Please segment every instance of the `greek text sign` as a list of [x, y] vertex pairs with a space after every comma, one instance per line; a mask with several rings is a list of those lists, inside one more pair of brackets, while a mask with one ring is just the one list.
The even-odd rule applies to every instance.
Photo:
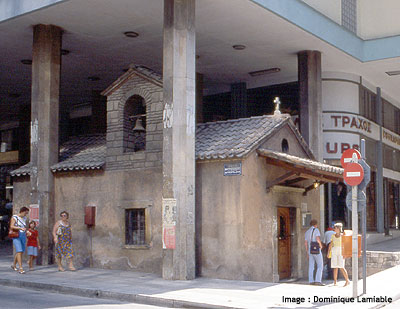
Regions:
[[329, 130], [336, 131], [346, 131], [350, 132], [359, 133], [374, 139], [377, 140], [379, 139], [379, 126], [375, 123], [359, 115], [350, 114], [346, 113], [323, 113], [323, 130], [325, 131]]
[[400, 149], [400, 136], [384, 128], [383, 129], [382, 133], [382, 137], [383, 143], [384, 143], [394, 148], [399, 149]]
[[242, 175], [242, 163], [240, 162], [241, 163], [236, 163], [224, 164], [224, 176], [231, 176]]

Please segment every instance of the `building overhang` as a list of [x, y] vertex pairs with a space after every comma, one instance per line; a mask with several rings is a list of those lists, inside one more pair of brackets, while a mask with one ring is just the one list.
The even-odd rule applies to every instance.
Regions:
[[[390, 77], [385, 72], [397, 69], [400, 52], [400, 36], [368, 40], [363, 40], [329, 19], [301, 1], [295, 0], [219, 0], [196, 0], [196, 71], [204, 76], [204, 95], [229, 91], [231, 83], [246, 82], [247, 88], [251, 88], [297, 81], [297, 52], [304, 50], [319, 50], [322, 54], [322, 67], [324, 72], [346, 72], [361, 76], [375, 85], [379, 85], [390, 97], [400, 97], [397, 77]], [[5, 60], [0, 65], [1, 102], [0, 107], [0, 120], [9, 120], [12, 113], [16, 119], [16, 104], [30, 104], [31, 66], [20, 63], [22, 59], [30, 59], [32, 52], [32, 26], [38, 24], [53, 24], [64, 29], [62, 48], [71, 52], [62, 59], [62, 79], [60, 95], [67, 105], [90, 101], [92, 90], [102, 91], [112, 84], [132, 62], [146, 66], [158, 73], [162, 73], [163, 59], [163, 1], [121, 0], [115, 1], [101, 0], [69, 1], [46, 0], [38, 1], [18, 0], [12, 1], [0, 1], [6, 7], [0, 15], [0, 39], [4, 47], [0, 52], [0, 57]], [[273, 67], [281, 69], [278, 73], [253, 77], [248, 73]], [[139, 36], [135, 38], [126, 38], [124, 31], [138, 31]], [[12, 12], [14, 3], [25, 3], [20, 11]], [[232, 47], [237, 44], [246, 46], [245, 50], [236, 50]], [[101, 79], [95, 81], [88, 80], [94, 75]]]

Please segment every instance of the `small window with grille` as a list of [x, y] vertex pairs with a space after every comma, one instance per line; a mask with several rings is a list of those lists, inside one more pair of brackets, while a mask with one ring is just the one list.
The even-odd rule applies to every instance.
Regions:
[[146, 245], [146, 228], [145, 213], [145, 209], [141, 208], [139, 209], [125, 209], [125, 215], [126, 225], [125, 223], [126, 230], [125, 245]]

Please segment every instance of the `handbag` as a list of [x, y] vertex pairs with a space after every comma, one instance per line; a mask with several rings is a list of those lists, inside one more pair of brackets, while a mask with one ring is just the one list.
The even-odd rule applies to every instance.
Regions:
[[15, 231], [10, 228], [9, 230], [8, 237], [11, 239], [18, 238], [19, 236], [19, 231]]
[[312, 233], [310, 245], [310, 254], [314, 254], [315, 255], [320, 253], [320, 247], [318, 242], [314, 241], [312, 241], [313, 237], [313, 235], [315, 228], [314, 228]]
[[10, 225], [8, 235], [9, 238], [11, 239], [18, 238], [19, 236], [19, 232], [18, 230], [16, 231], [11, 228], [11, 223]]
[[[18, 238], [19, 236], [19, 232], [18, 230], [16, 231], [11, 228], [11, 224], [10, 224], [8, 236], [11, 239]], [[12, 216], [15, 217], [16, 223], [18, 222], [16, 221], [20, 222], [18, 218], [16, 217], [18, 216]], [[14, 225], [17, 226], [17, 224]]]

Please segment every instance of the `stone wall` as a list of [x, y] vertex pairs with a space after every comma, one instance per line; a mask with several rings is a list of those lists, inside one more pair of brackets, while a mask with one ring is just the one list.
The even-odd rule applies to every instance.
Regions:
[[[122, 86], [109, 95], [107, 101], [107, 147], [106, 170], [119, 170], [148, 167], [162, 167], [162, 154], [163, 126], [162, 122], [163, 102], [163, 89], [158, 85], [140, 76], [133, 74], [129, 79], [124, 82]], [[126, 101], [133, 95], [139, 95], [144, 99], [146, 107], [146, 147], [145, 151], [129, 152], [124, 152], [124, 139], [123, 135], [124, 121], [124, 109]]]
[[[73, 247], [75, 251], [77, 266], [133, 270], [154, 273], [161, 275], [162, 255], [161, 225], [162, 175], [161, 168], [150, 168], [125, 171], [90, 171], [55, 173], [55, 212], [57, 221], [61, 211], [69, 211], [72, 227]], [[148, 210], [147, 215], [146, 232], [149, 236], [148, 243], [144, 246], [125, 245], [125, 209], [144, 208]], [[29, 206], [30, 184], [28, 176], [23, 178], [17, 177], [14, 182], [15, 197], [13, 206], [16, 210], [23, 206]], [[96, 206], [96, 226], [89, 229], [84, 223], [84, 208], [88, 205]]]
[[[367, 261], [367, 277], [376, 273], [398, 265], [400, 265], [400, 252], [393, 252], [371, 251], [367, 251], [366, 255]], [[350, 279], [352, 276], [352, 259], [348, 257], [345, 261], [345, 266], [349, 274]], [[359, 278], [362, 278], [362, 257], [358, 258], [359, 272]]]
[[[56, 218], [59, 218], [58, 214], [64, 210], [70, 213], [70, 220], [73, 227], [73, 244], [76, 254], [77, 265], [91, 266], [95, 267], [133, 270], [161, 274], [162, 254], [161, 229], [161, 208], [162, 176], [161, 169], [157, 168], [150, 169], [139, 169], [128, 171], [57, 173], [55, 179], [55, 204]], [[149, 235], [148, 243], [144, 246], [133, 246], [125, 245], [125, 209], [139, 208], [148, 208], [146, 231]], [[96, 206], [96, 227], [88, 228], [84, 223], [84, 208], [88, 205]]]

